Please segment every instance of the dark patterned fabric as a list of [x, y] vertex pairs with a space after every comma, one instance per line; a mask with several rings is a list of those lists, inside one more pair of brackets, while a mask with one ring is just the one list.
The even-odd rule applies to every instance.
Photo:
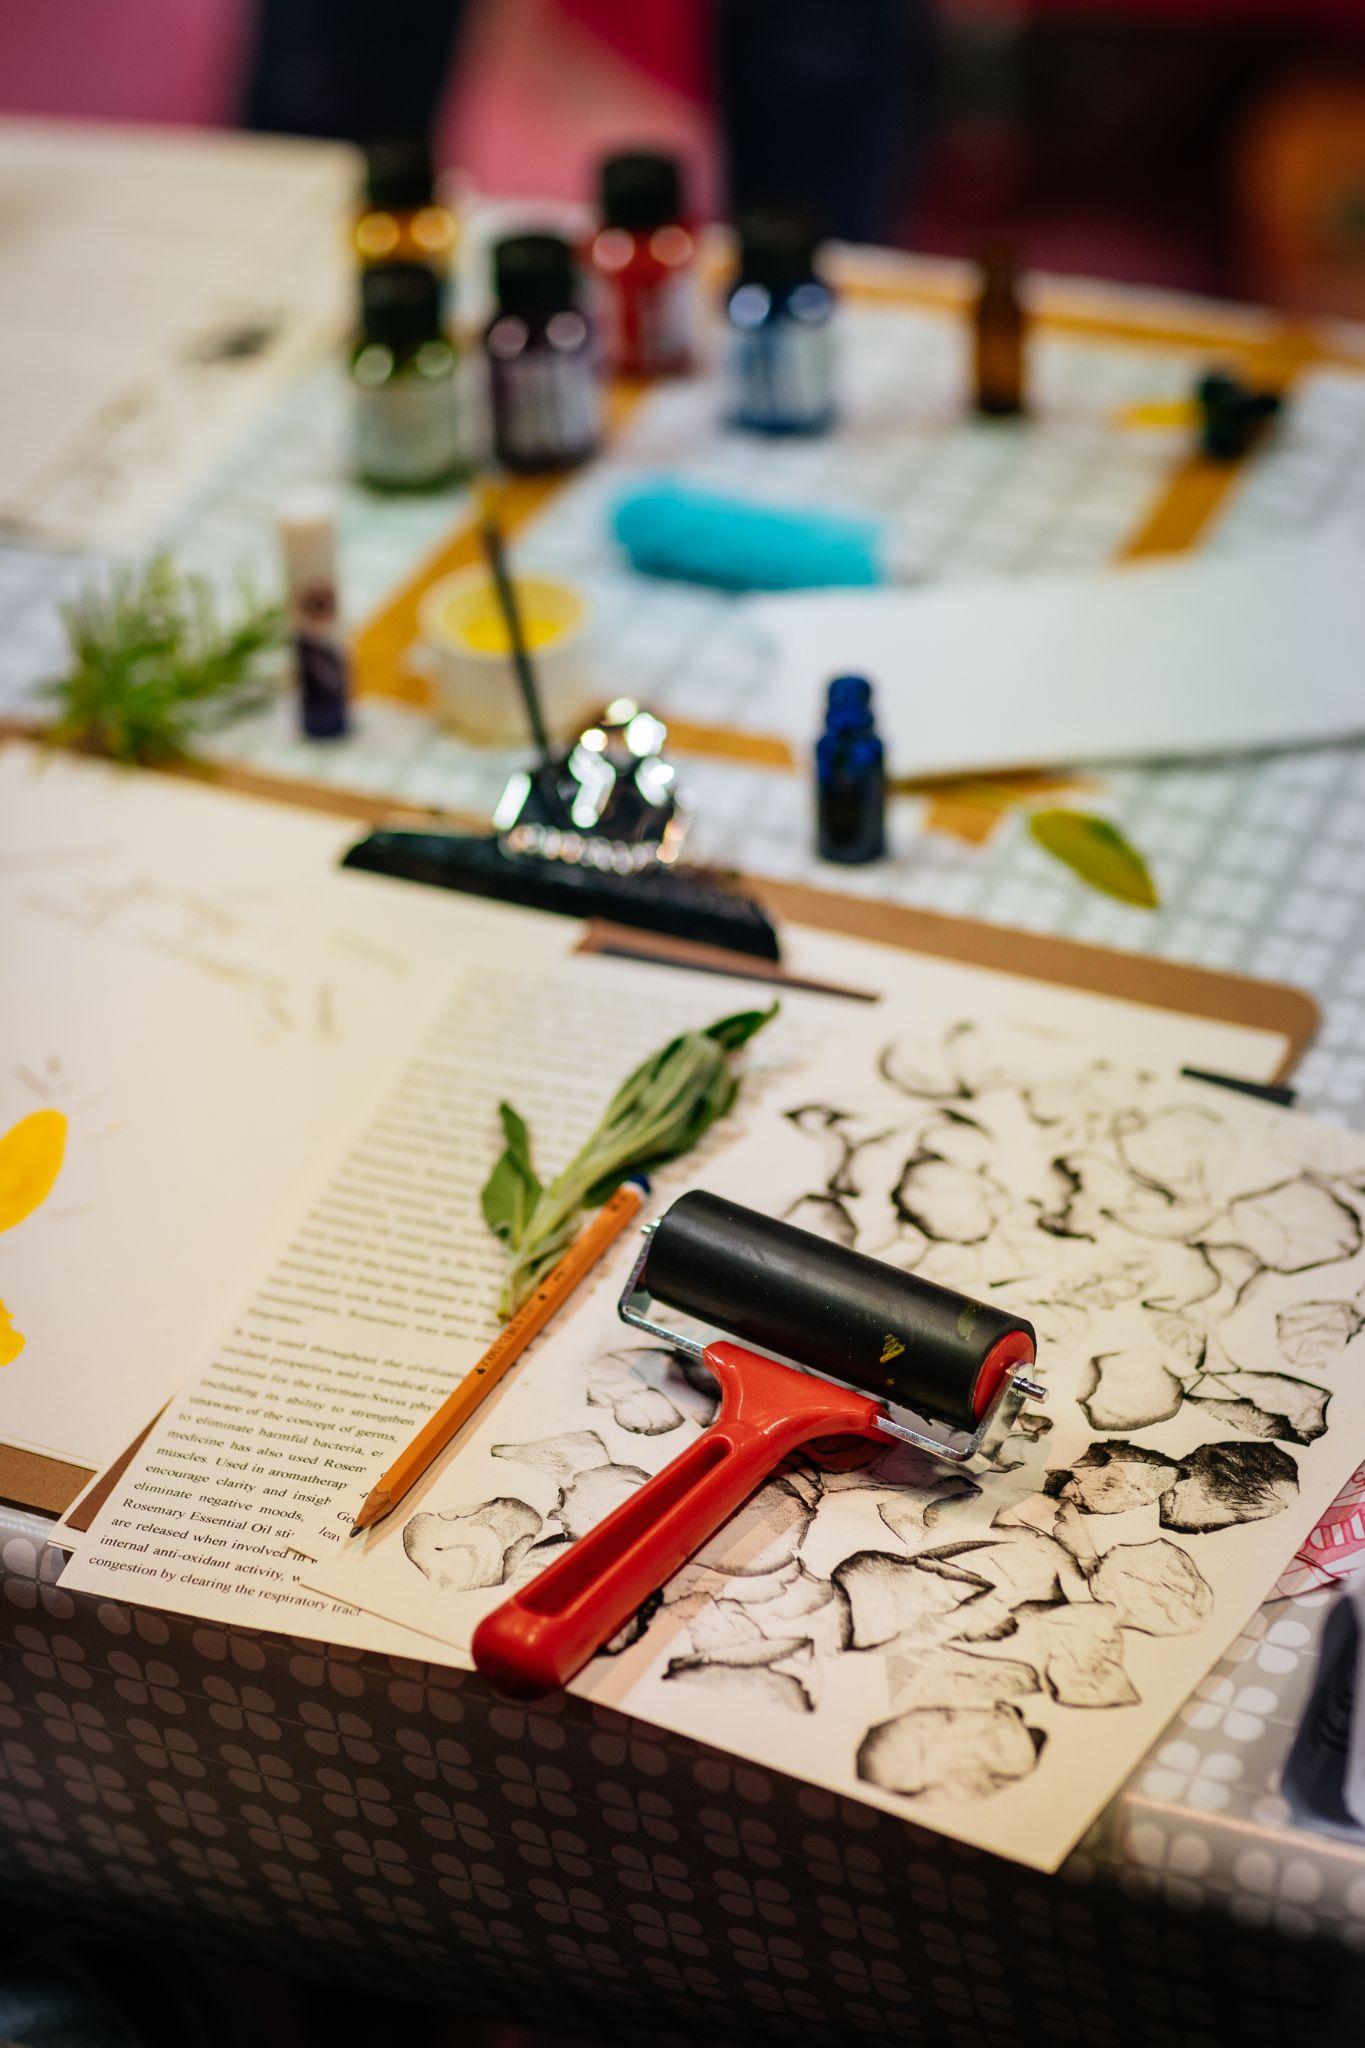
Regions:
[[1166, 2048], [1337, 2039], [1365, 1992], [1349, 1926], [1317, 1941], [1240, 1927], [1217, 1887], [1141, 1871], [1116, 1849], [1122, 1817], [1112, 1814], [1054, 1881], [957, 1847], [906, 1824], [563, 1696], [528, 1710], [499, 1701], [477, 1680], [416, 1664], [223, 1629], [63, 1592], [57, 1554], [17, 1534], [4, 1542], [0, 1600], [0, 1884], [24, 1900], [220, 1937], [263, 1957], [458, 2002], [462, 2009], [540, 2022], [591, 2040], [993, 2043], [1069, 2042]]

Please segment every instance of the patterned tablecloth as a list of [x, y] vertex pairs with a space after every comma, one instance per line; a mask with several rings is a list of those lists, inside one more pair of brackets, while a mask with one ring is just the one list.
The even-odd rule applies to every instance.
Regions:
[[1318, 1592], [1265, 1607], [1054, 1881], [1002, 1864], [896, 1820], [563, 1695], [529, 1709], [498, 1701], [478, 1680], [413, 1663], [221, 1628], [65, 1593], [35, 1520], [0, 1517], [0, 1821], [8, 1847], [0, 1882], [25, 1898], [232, 1939], [274, 1958], [442, 1994], [472, 2010], [519, 2014], [594, 2039], [771, 2039], [1030, 2043], [1039, 2039], [1163, 2048], [1341, 2038], [1365, 1991], [1365, 1848], [1292, 1826], [1277, 1774], [1312, 1679], [1327, 1595]]
[[[477, 1680], [391, 1660], [211, 1627], [63, 1593], [39, 1522], [0, 1510], [0, 1882], [28, 1898], [216, 1932], [279, 1956], [444, 1993], [473, 2007], [532, 2015], [592, 2038], [869, 2040], [1190, 2044], [1338, 2038], [1365, 2004], [1365, 1846], [1292, 1826], [1278, 1773], [1312, 1679], [1329, 1594], [1314, 1589], [1267, 1604], [1053, 1882], [567, 1697], [527, 1711], [497, 1702]], [[1164, 901], [1155, 917], [1102, 902], [1063, 877], [1011, 826], [984, 849], [913, 837], [914, 811], [896, 819], [902, 857], [854, 884], [914, 902], [1294, 981], [1314, 991], [1326, 1023], [1300, 1074], [1305, 1104], [1330, 1117], [1365, 1124], [1365, 752], [1342, 747], [1274, 758], [1128, 770], [1106, 778], [1112, 808], [1155, 862]], [[1365, 380], [1311, 388], [1213, 536], [1216, 546], [1365, 509]], [[186, 552], [220, 559], [232, 517], [255, 504], [257, 547], [268, 487], [311, 468], [333, 437], [335, 392], [324, 377], [291, 395], [284, 415], [182, 525]], [[803, 795], [795, 781], [717, 762], [696, 765], [714, 852], [776, 874], [806, 872]], [[56, 651], [53, 609], [86, 564], [0, 548], [0, 598], [7, 615], [0, 707], [20, 708]], [[449, 502], [378, 508], [351, 537], [352, 579], [376, 596], [451, 515]], [[403, 793], [458, 803], [458, 766], [428, 736], [397, 779]], [[387, 789], [397, 773], [378, 720], [375, 746], [347, 772]], [[267, 734], [256, 743], [268, 765], [290, 769], [289, 746]]]

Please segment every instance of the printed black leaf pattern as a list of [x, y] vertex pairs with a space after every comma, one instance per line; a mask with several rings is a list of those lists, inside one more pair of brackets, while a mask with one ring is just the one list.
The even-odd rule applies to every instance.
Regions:
[[1180, 1546], [1161, 1537], [1142, 1544], [1116, 1544], [1102, 1556], [1090, 1582], [1094, 1599], [1113, 1608], [1120, 1626], [1156, 1636], [1188, 1634], [1198, 1629], [1213, 1611], [1213, 1591], [1188, 1553]]
[[1028, 1726], [1018, 1708], [1004, 1702], [990, 1707], [917, 1707], [870, 1728], [856, 1755], [856, 1771], [862, 1780], [910, 1799], [935, 1791], [955, 1800], [978, 1799], [1032, 1774], [1046, 1738]]
[[810, 1194], [801, 1197], [785, 1214], [785, 1220], [799, 1228], [848, 1248], [856, 1248], [857, 1228], [852, 1215], [841, 1197], [828, 1194]]
[[1088, 1514], [1116, 1514], [1155, 1504], [1180, 1474], [1177, 1460], [1121, 1439], [1092, 1445], [1070, 1468], [1060, 1468], [1047, 1475], [1046, 1490]]
[[1040, 1692], [1039, 1674], [1030, 1663], [1003, 1657], [984, 1657], [945, 1645], [927, 1650], [921, 1648], [887, 1653], [886, 1668], [891, 1704], [898, 1709], [923, 1706], [946, 1707], [987, 1707]]
[[1140, 1697], [1124, 1665], [1120, 1615], [1116, 1609], [1097, 1600], [1055, 1607], [1033, 1616], [1021, 1615], [1020, 1635], [1038, 1657], [1048, 1693], [1061, 1704], [1090, 1710], [1134, 1704]]
[[1207, 1371], [1186, 1387], [1186, 1398], [1199, 1404], [1219, 1422], [1258, 1437], [1305, 1445], [1324, 1435], [1330, 1393], [1323, 1388], [1285, 1374], [1232, 1371]]
[[924, 1551], [916, 1561], [919, 1570], [975, 1583], [973, 1592], [955, 1618], [957, 1641], [991, 1640], [1009, 1632], [1012, 1613], [1024, 1603], [1058, 1604], [1069, 1598], [1086, 1598], [1085, 1582], [1072, 1553], [1052, 1536], [1032, 1528], [1001, 1531], [996, 1540], [974, 1540]]
[[1237, 1198], [1229, 1206], [1227, 1215], [1232, 1241], [1249, 1251], [1267, 1270], [1286, 1274], [1299, 1273], [1353, 1257], [1362, 1247], [1362, 1231], [1357, 1213], [1321, 1181], [1309, 1174], [1302, 1174], [1272, 1186]]
[[1153, 1111], [1134, 1111], [1114, 1119], [1114, 1140], [1118, 1155], [1135, 1179], [1157, 1193], [1187, 1201], [1219, 1200], [1221, 1196], [1223, 1178], [1231, 1147], [1231, 1135], [1223, 1117], [1206, 1105], [1185, 1103], [1160, 1107]]
[[923, 1233], [931, 1242], [968, 1245], [985, 1243], [1009, 1206], [1009, 1196], [989, 1175], [931, 1155], [921, 1155], [908, 1161], [891, 1197], [897, 1216]]
[[1101, 1431], [1124, 1431], [1144, 1428], [1174, 1416], [1181, 1404], [1184, 1391], [1182, 1381], [1171, 1371], [1161, 1353], [1150, 1347], [1136, 1347], [1097, 1356], [1090, 1361], [1089, 1378], [1078, 1399], [1091, 1427]]
[[[678, 1429], [684, 1418], [681, 1411], [658, 1384], [652, 1384], [643, 1371], [638, 1352], [618, 1351], [601, 1355], [585, 1369], [586, 1397], [589, 1405], [609, 1408], [616, 1425], [629, 1433], [652, 1437]], [[668, 1355], [655, 1353], [662, 1362]]]
[[730, 1576], [765, 1577], [795, 1565], [797, 1553], [810, 1525], [814, 1507], [795, 1483], [784, 1476], [768, 1480], [697, 1553], [693, 1564]]
[[408, 1559], [440, 1592], [454, 1592], [505, 1584], [542, 1529], [542, 1516], [526, 1502], [512, 1497], [499, 1497], [472, 1509], [414, 1513], [403, 1526], [403, 1548]]
[[1291, 1455], [1272, 1442], [1240, 1443], [1203, 1444], [1181, 1461], [1181, 1478], [1160, 1500], [1160, 1525], [1179, 1533], [1206, 1533], [1280, 1513], [1296, 1496], [1299, 1485], [1297, 1465]]
[[989, 1582], [964, 1572], [953, 1578], [922, 1573], [915, 1562], [886, 1552], [860, 1551], [839, 1563], [832, 1573], [833, 1582], [847, 1603], [851, 1622], [851, 1646], [856, 1650], [874, 1649], [899, 1638], [907, 1644], [918, 1639], [931, 1641], [942, 1633], [941, 1623], [973, 1595], [989, 1590]]
[[665, 1681], [692, 1691], [717, 1695], [728, 1705], [753, 1709], [776, 1707], [784, 1711], [811, 1713], [816, 1704], [806, 1685], [795, 1674], [761, 1663], [746, 1668], [705, 1658], [684, 1656], [671, 1660], [664, 1673]]
[[1365, 1314], [1355, 1301], [1324, 1300], [1299, 1303], [1279, 1312], [1276, 1322], [1277, 1338], [1282, 1351], [1289, 1364], [1310, 1370], [1331, 1364], [1365, 1326]]

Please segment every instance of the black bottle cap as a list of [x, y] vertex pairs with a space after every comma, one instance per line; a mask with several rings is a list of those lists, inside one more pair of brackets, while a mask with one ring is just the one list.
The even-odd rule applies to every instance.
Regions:
[[434, 170], [430, 144], [423, 136], [378, 139], [366, 147], [364, 199], [372, 208], [394, 211], [415, 209], [433, 203], [435, 187]]
[[682, 186], [680, 166], [677, 159], [651, 151], [620, 152], [604, 159], [600, 168], [600, 207], [605, 225], [629, 231], [648, 231], [680, 219], [682, 207]]
[[362, 331], [365, 342], [385, 345], [397, 354], [413, 351], [441, 334], [439, 281], [427, 266], [414, 263], [396, 263], [368, 268], [361, 273]]
[[531, 317], [547, 314], [572, 303], [575, 296], [575, 272], [572, 252], [563, 237], [546, 233], [530, 233], [509, 237], [495, 244], [492, 254], [494, 289], [502, 311]]
[[791, 288], [813, 277], [820, 238], [808, 216], [789, 211], [765, 210], [743, 215], [738, 224], [740, 247], [740, 277], [772, 289]]

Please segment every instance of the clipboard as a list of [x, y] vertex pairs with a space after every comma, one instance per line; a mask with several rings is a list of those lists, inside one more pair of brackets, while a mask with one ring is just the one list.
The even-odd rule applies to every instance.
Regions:
[[[1311, 995], [1292, 986], [954, 916], [846, 896], [803, 885], [752, 878], [744, 883], [780, 921], [870, 941], [929, 958], [943, 959], [1117, 999], [1170, 1013], [1268, 1031], [1282, 1038], [1284, 1049], [1270, 1080], [1287, 1082], [1319, 1027], [1320, 1009]], [[587, 926], [579, 951], [622, 955], [771, 983], [811, 986], [776, 965], [716, 948], [602, 923]], [[96, 1477], [93, 1469], [0, 1442], [0, 1501], [55, 1517], [64, 1514]], [[91, 1492], [74, 1527], [86, 1527], [151, 1427], [150, 1422]], [[392, 807], [372, 806], [373, 822], [392, 813]]]

